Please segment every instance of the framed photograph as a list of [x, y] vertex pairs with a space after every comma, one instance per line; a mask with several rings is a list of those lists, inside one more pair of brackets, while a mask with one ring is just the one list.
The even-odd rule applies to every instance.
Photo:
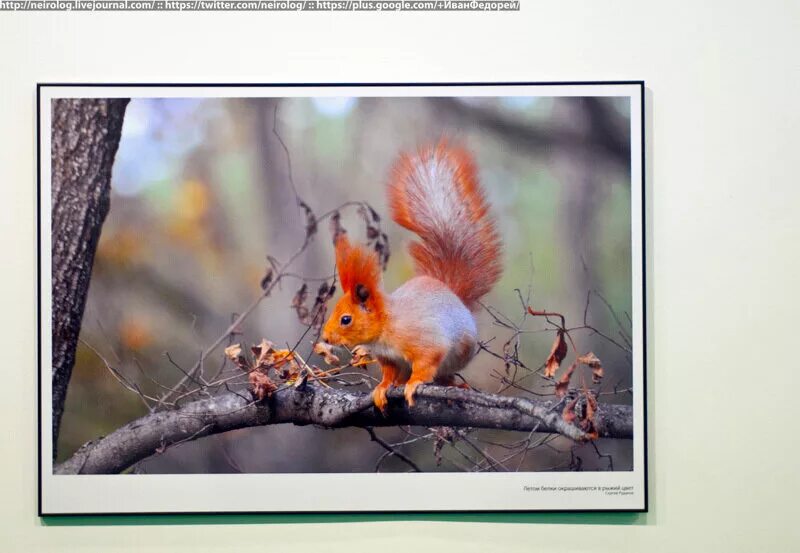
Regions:
[[38, 86], [40, 515], [174, 513], [513, 511], [642, 511], [647, 509], [645, 374], [644, 82], [607, 82], [415, 84], [42, 84]]

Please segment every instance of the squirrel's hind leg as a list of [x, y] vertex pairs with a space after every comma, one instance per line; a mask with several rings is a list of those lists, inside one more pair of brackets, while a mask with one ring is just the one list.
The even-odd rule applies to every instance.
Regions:
[[374, 404], [381, 412], [385, 412], [388, 401], [386, 396], [389, 386], [398, 382], [402, 377], [402, 372], [394, 364], [381, 361], [380, 365], [382, 373], [382, 380], [373, 391], [372, 395]]
[[444, 355], [438, 355], [427, 355], [413, 362], [410, 376], [405, 385], [404, 395], [409, 407], [414, 406], [414, 394], [418, 386], [424, 383], [428, 383], [433, 382], [436, 376], [439, 365]]

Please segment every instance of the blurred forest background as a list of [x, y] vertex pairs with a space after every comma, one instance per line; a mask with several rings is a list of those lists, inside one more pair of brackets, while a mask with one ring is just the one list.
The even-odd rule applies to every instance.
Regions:
[[[560, 311], [570, 326], [581, 326], [590, 289], [602, 295], [625, 326], [631, 309], [631, 269], [630, 106], [627, 98], [508, 97], [502, 98], [317, 98], [199, 99], [133, 99], [128, 106], [113, 172], [111, 210], [102, 230], [60, 437], [59, 460], [67, 459], [80, 445], [149, 412], [138, 396], [122, 388], [97, 353], [143, 389], [157, 391], [158, 383], [170, 386], [183, 376], [171, 362], [190, 368], [201, 353], [259, 293], [269, 254], [285, 261], [303, 241], [305, 221], [289, 182], [287, 156], [272, 128], [277, 130], [290, 153], [293, 181], [298, 193], [318, 215], [350, 200], [365, 200], [381, 214], [392, 252], [383, 282], [390, 291], [413, 275], [405, 245], [411, 236], [388, 219], [384, 188], [390, 166], [400, 151], [413, 149], [446, 136], [467, 146], [474, 154], [505, 244], [505, 275], [485, 303], [518, 322], [523, 317], [518, 288], [534, 308]], [[218, 472], [329, 472], [373, 471], [384, 451], [360, 428], [332, 430], [278, 425], [240, 430], [181, 444], [138, 464], [136, 471], [151, 473]], [[592, 448], [613, 456], [613, 470], [631, 470], [632, 440], [603, 440], [575, 447], [567, 438], [557, 437], [524, 457], [519, 470], [575, 470], [578, 455], [582, 470], [609, 470], [609, 462]], [[286, 282], [259, 306], [242, 327], [238, 341], [250, 345], [264, 337], [279, 345], [294, 344], [305, 329], [290, 304], [300, 283]], [[604, 391], [631, 386], [631, 356], [600, 336], [581, 332], [581, 349], [595, 352], [605, 365]], [[404, 444], [402, 451], [426, 470], [458, 471], [471, 454], [468, 447], [444, 447], [438, 465], [429, 440]], [[331, 276], [334, 268], [333, 246], [324, 227], [296, 266], [296, 272], [312, 277]], [[554, 335], [544, 321], [527, 318], [519, 357], [537, 368], [548, 356]], [[496, 374], [504, 372], [503, 362], [482, 351], [462, 374], [473, 387], [494, 393], [502, 386]], [[620, 323], [599, 296], [592, 295], [586, 315], [592, 325], [615, 337]], [[502, 456], [502, 444], [521, 439], [520, 433], [484, 430], [474, 434], [491, 455]], [[499, 349], [510, 334], [483, 311], [479, 315], [480, 338]], [[356, 210], [343, 210], [342, 222], [355, 240], [366, 238]], [[387, 441], [401, 441], [408, 435], [395, 427], [375, 430]], [[629, 393], [604, 396], [601, 401], [631, 403]], [[397, 459], [387, 459], [380, 470], [407, 470]], [[222, 360], [222, 347], [211, 359]]]

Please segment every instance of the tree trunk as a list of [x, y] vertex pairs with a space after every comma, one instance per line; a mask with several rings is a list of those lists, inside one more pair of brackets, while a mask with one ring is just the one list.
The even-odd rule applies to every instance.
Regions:
[[56, 456], [59, 428], [68, 386], [75, 359], [75, 352], [87, 295], [95, 253], [103, 222], [109, 210], [111, 169], [119, 143], [124, 115], [128, 99], [55, 99], [52, 103], [52, 231], [52, 415], [53, 459]]

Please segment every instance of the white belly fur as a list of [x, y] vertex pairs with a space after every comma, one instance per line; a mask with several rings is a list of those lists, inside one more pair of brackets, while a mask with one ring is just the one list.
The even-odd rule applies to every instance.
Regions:
[[[418, 334], [421, 344], [437, 348], [447, 347], [447, 352], [437, 371], [437, 376], [447, 376], [462, 370], [477, 352], [477, 327], [473, 316], [460, 299], [441, 282], [423, 275], [410, 280], [391, 294], [389, 300], [390, 320], [399, 328], [411, 328]], [[397, 349], [388, 344], [379, 341], [368, 345], [372, 353], [377, 357], [392, 363], [403, 371], [410, 373], [410, 364]]]

